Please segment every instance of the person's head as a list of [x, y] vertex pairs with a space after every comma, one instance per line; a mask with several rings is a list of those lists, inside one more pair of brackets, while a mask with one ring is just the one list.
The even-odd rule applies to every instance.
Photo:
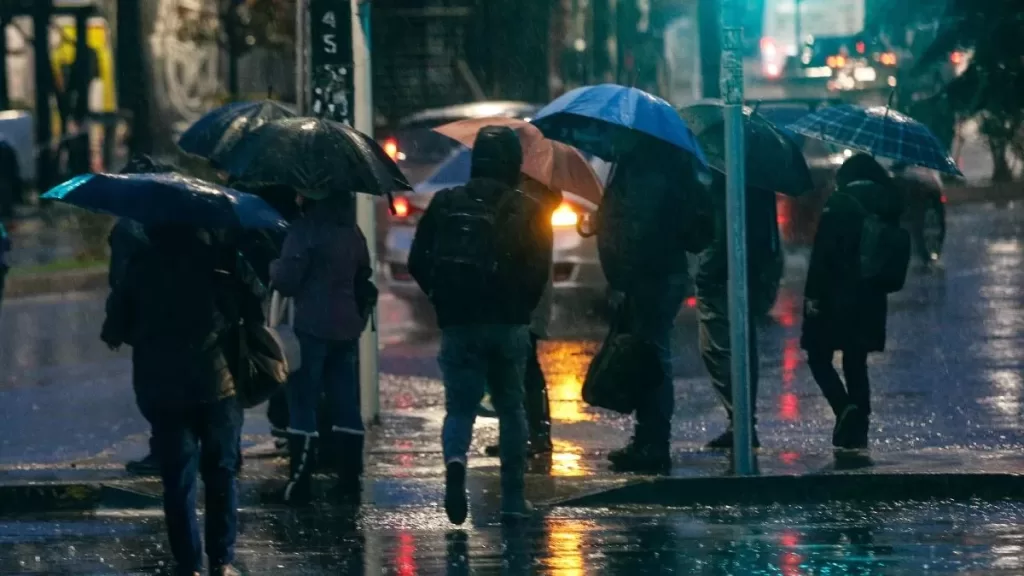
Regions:
[[147, 155], [139, 154], [132, 157], [125, 166], [121, 169], [120, 174], [167, 173], [175, 172], [177, 168], [172, 165], [159, 162]]
[[472, 152], [471, 178], [487, 178], [495, 180], [512, 187], [517, 185], [524, 155], [518, 136], [511, 128], [503, 126], [488, 126], [481, 129], [477, 135]]
[[300, 206], [298, 199], [299, 197], [294, 189], [288, 186], [276, 185], [262, 187], [252, 192], [262, 198], [272, 207], [279, 212], [284, 219], [290, 222], [301, 215]]
[[887, 170], [872, 157], [864, 153], [857, 153], [846, 160], [836, 174], [836, 185], [841, 188], [858, 181], [867, 181], [887, 187], [891, 184], [891, 178]]

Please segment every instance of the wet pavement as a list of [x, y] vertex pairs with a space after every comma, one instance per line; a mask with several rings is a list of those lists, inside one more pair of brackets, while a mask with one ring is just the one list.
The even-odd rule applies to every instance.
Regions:
[[[437, 334], [414, 323], [419, 314], [389, 297], [382, 304], [382, 420], [371, 449], [367, 508], [352, 534], [331, 532], [345, 523], [323, 512], [306, 533], [289, 513], [252, 511], [241, 549], [256, 573], [349, 573], [338, 563], [360, 561], [367, 574], [493, 573], [594, 574], [598, 573], [823, 574], [1020, 573], [1019, 504], [920, 504], [857, 509], [845, 507], [724, 508], [691, 510], [551, 510], [539, 523], [511, 536], [483, 511], [452, 558], [440, 509], [440, 428], [444, 403], [436, 366]], [[959, 206], [951, 210], [946, 251], [941, 266], [914, 269], [905, 290], [890, 299], [889, 350], [870, 359], [874, 405], [872, 456], [877, 470], [1022, 472], [1024, 307], [1024, 204]], [[127, 355], [108, 351], [96, 338], [102, 318], [102, 296], [71, 295], [10, 301], [0, 317], [0, 402], [0, 483], [29, 479], [118, 477], [122, 462], [145, 451], [145, 427], [132, 402]], [[777, 474], [816, 472], [832, 465], [829, 437], [833, 418], [809, 374], [799, 344], [800, 287], [806, 256], [792, 255], [773, 321], [760, 331], [762, 380], [758, 403], [762, 469]], [[587, 407], [580, 399], [581, 379], [603, 333], [599, 319], [562, 309], [556, 319], [554, 339], [541, 345], [555, 423], [555, 453], [548, 466], [534, 470], [532, 496], [544, 501], [576, 482], [577, 489], [625, 481], [607, 471], [603, 456], [628, 438], [629, 419]], [[63, 524], [76, 556], [52, 549], [55, 523], [23, 520], [0, 523], [0, 573], [66, 573], [117, 573], [152, 568], [165, 557], [159, 519], [121, 518], [108, 511], [101, 517], [76, 517]], [[724, 427], [724, 414], [711, 390], [696, 349], [696, 322], [690, 309], [678, 321], [674, 358], [677, 408], [673, 428], [676, 477], [725, 473], [728, 459], [698, 449]], [[245, 428], [248, 476], [281, 477], [280, 462], [254, 458], [270, 441], [266, 419], [251, 410]], [[497, 462], [482, 456], [483, 445], [496, 439], [496, 420], [479, 420], [472, 477], [488, 486]], [[520, 570], [507, 555], [519, 548], [528, 550], [531, 564]]]

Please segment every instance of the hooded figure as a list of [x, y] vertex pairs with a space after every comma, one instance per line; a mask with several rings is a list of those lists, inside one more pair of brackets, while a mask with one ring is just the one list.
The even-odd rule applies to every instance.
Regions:
[[527, 432], [524, 410], [524, 377], [530, 346], [529, 324], [548, 279], [552, 255], [552, 235], [534, 233], [543, 218], [544, 203], [517, 190], [523, 155], [518, 137], [509, 127], [482, 128], [473, 146], [471, 179], [466, 185], [441, 191], [434, 197], [418, 225], [409, 257], [409, 271], [434, 304], [442, 334], [439, 360], [446, 392], [446, 415], [442, 435], [446, 474], [445, 510], [453, 524], [464, 523], [468, 510], [465, 481], [467, 456], [478, 406], [489, 388], [500, 423], [499, 451], [501, 462], [502, 513], [521, 517], [532, 510], [523, 495]]
[[[805, 286], [804, 315], [801, 345], [808, 353], [808, 365], [837, 417], [833, 438], [834, 446], [848, 448], [867, 448], [869, 418], [871, 412], [866, 359], [868, 353], [884, 351], [887, 315], [887, 293], [861, 280], [860, 259], [861, 236], [866, 216], [873, 215], [888, 225], [899, 226], [904, 204], [900, 190], [894, 186], [888, 172], [867, 154], [857, 154], [846, 161], [837, 173], [837, 190], [826, 203], [815, 238]], [[835, 351], [842, 351], [845, 385], [833, 367], [832, 360]]]

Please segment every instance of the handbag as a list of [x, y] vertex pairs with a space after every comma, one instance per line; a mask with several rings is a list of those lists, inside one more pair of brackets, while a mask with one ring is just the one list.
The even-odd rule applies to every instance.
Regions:
[[293, 329], [295, 316], [295, 305], [292, 299], [283, 297], [279, 292], [274, 291], [271, 298], [270, 309], [268, 316], [268, 326], [274, 329], [281, 341], [288, 367], [289, 374], [297, 372], [301, 366], [301, 357], [299, 341]]
[[582, 399], [590, 405], [628, 415], [636, 409], [638, 401], [650, 390], [658, 386], [664, 377], [664, 373], [657, 347], [647, 339], [631, 333], [626, 319], [628, 306], [628, 300], [618, 312], [600, 349], [591, 362], [583, 384]]

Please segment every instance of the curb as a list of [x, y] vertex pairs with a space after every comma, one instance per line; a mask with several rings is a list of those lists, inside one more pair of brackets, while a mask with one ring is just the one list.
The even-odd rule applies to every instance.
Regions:
[[627, 485], [558, 501], [553, 505], [567, 507], [599, 507], [632, 505], [673, 507], [820, 503], [830, 501], [863, 501], [878, 502], [944, 500], [958, 501], [1024, 499], [1024, 475], [999, 473], [851, 473], [847, 474], [818, 474], [782, 476], [662, 478], [640, 480]]
[[86, 269], [51, 273], [29, 274], [9, 274], [6, 280], [4, 299], [10, 299], [56, 293], [101, 291], [107, 289], [108, 283], [108, 271], [106, 267], [94, 267]]

